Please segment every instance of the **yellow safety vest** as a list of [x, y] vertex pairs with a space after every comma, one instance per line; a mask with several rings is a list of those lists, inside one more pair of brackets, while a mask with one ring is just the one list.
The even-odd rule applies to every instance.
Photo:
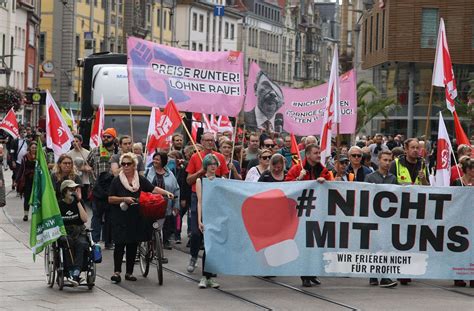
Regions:
[[408, 169], [403, 164], [399, 163], [399, 159], [397, 157], [395, 160], [397, 176], [397, 183], [401, 185], [406, 184], [411, 184], [420, 185], [422, 184], [417, 175], [414, 184], [412, 181], [410, 173]]

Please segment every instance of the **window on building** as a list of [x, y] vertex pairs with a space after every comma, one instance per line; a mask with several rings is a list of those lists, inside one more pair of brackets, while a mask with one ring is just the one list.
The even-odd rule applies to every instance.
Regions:
[[35, 29], [33, 25], [29, 25], [29, 30], [28, 43], [29, 45], [34, 47], [35, 45]]
[[151, 23], [151, 5], [146, 5], [146, 12], [145, 12], [147, 23]]
[[116, 0], [112, 0], [111, 3], [111, 9], [114, 13], [116, 9]]
[[46, 33], [42, 32], [44, 33], [40, 33], [38, 46], [39, 60], [41, 63], [45, 61], [45, 57], [46, 39]]
[[32, 89], [34, 87], [33, 83], [34, 79], [34, 67], [30, 65], [28, 66], [27, 87], [28, 89]]
[[474, 20], [473, 18], [472, 31], [472, 36], [471, 34], [472, 38], [472, 46], [471, 46], [473, 50], [474, 48]]
[[382, 15], [382, 29], [381, 46], [383, 50], [385, 46], [385, 10], [383, 10]]
[[369, 43], [370, 41], [369, 50], [371, 54], [373, 50], [373, 16], [371, 16], [370, 21], [370, 39]]
[[224, 38], [227, 39], [229, 38], [229, 23], [227, 22], [225, 22], [224, 34]]
[[368, 20], [366, 19], [364, 23], [364, 41], [363, 39], [364, 45], [364, 55], [368, 54], [367, 53], [367, 46], [368, 40], [367, 36], [368, 30], [367, 31], [368, 24]]
[[167, 13], [166, 15], [164, 11], [163, 14], [164, 12], [163, 17], [163, 29], [165, 30], [167, 27]]
[[234, 36], [235, 27], [234, 24], [231, 24], [230, 29], [230, 39], [233, 40], [234, 40], [235, 37]]
[[204, 15], [200, 14], [199, 17], [199, 32], [203, 32], [204, 30]]
[[347, 36], [347, 42], [348, 46], [352, 46], [352, 31], [348, 31]]
[[94, 0], [94, 7], [97, 7], [98, 5], [98, 0]]
[[193, 13], [192, 22], [192, 30], [197, 31], [197, 13]]
[[376, 27], [375, 44], [375, 50], [377, 51], [379, 47], [379, 13], [377, 13], [376, 16]]
[[199, 51], [203, 51], [203, 44], [201, 43], [199, 43]]
[[75, 37], [75, 59], [81, 58], [80, 57], [80, 35], [77, 34]]
[[438, 9], [430, 8], [422, 8], [422, 26], [421, 33], [422, 31], [421, 38], [421, 48], [435, 48], [437, 39], [438, 21], [439, 20], [438, 13]]
[[161, 27], [161, 10], [159, 9], [157, 9], [157, 20], [156, 18], [157, 24], [155, 24], [159, 27]]
[[169, 30], [172, 30], [172, 15], [170, 11], [168, 11], [169, 18], [168, 21], [169, 19], [169, 24], [168, 26]]
[[108, 1], [102, 0], [101, 1], [101, 8], [105, 10], [107, 2]]
[[196, 42], [192, 42], [192, 50], [195, 51], [196, 51]]

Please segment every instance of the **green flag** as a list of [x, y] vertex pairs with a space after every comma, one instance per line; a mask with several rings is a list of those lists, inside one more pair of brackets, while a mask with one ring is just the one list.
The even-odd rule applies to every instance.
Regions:
[[63, 222], [56, 197], [55, 192], [47, 165], [45, 154], [42, 147], [41, 141], [38, 138], [38, 143], [36, 157], [36, 164], [32, 191], [29, 203], [32, 208], [32, 214], [30, 234], [30, 243], [33, 253], [33, 258], [44, 249], [45, 246], [54, 242], [62, 235], [66, 235], [66, 231]]

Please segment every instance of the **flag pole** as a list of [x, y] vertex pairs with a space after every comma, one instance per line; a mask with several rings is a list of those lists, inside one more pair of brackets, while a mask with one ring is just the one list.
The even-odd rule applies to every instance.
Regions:
[[[235, 124], [235, 128], [233, 128], [232, 143], [231, 159], [230, 162], [231, 163], [233, 164], [234, 154], [235, 148], [235, 144], [236, 144], [235, 140], [237, 133], [238, 124], [238, 120], [236, 117]], [[229, 172], [229, 180], [231, 177], [232, 172], [230, 169]]]
[[181, 118], [181, 123], [186, 132], [188, 136], [188, 137], [192, 143], [193, 146], [201, 161], [203, 161], [203, 159], [200, 153], [192, 136], [187, 128], [185, 123], [184, 122], [183, 118]]
[[242, 141], [242, 146], [240, 154], [240, 159], [239, 163], [242, 170], [243, 158], [243, 154], [245, 147], [244, 149], [245, 133], [246, 129], [246, 125], [245, 122], [243, 126]]
[[132, 109], [130, 101], [129, 104], [129, 118], [130, 124], [131, 136], [130, 134], [132, 142], [134, 141], [133, 133], [133, 129], [132, 114]]
[[432, 83], [430, 92], [429, 103], [427, 113], [427, 119], [426, 123], [424, 137], [425, 135], [425, 140], [429, 140], [428, 134], [430, 126], [430, 121], [432, 106], [433, 95], [434, 87]]
[[454, 154], [454, 150], [452, 149], [452, 145], [451, 148], [451, 153], [453, 156], [453, 157], [455, 164], [456, 169], [458, 173], [459, 178], [461, 183], [461, 186], [464, 187], [464, 184], [462, 180], [459, 168], [458, 163]]

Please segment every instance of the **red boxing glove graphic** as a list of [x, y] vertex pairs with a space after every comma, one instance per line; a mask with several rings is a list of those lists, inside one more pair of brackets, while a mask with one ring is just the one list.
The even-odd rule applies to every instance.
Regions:
[[278, 189], [274, 189], [250, 197], [245, 200], [242, 207], [242, 215], [244, 224], [256, 251], [264, 250], [264, 254], [268, 265], [275, 267], [285, 264], [294, 260], [300, 255], [294, 239], [298, 228], [299, 220], [297, 216], [296, 201], [287, 198], [283, 191]]

